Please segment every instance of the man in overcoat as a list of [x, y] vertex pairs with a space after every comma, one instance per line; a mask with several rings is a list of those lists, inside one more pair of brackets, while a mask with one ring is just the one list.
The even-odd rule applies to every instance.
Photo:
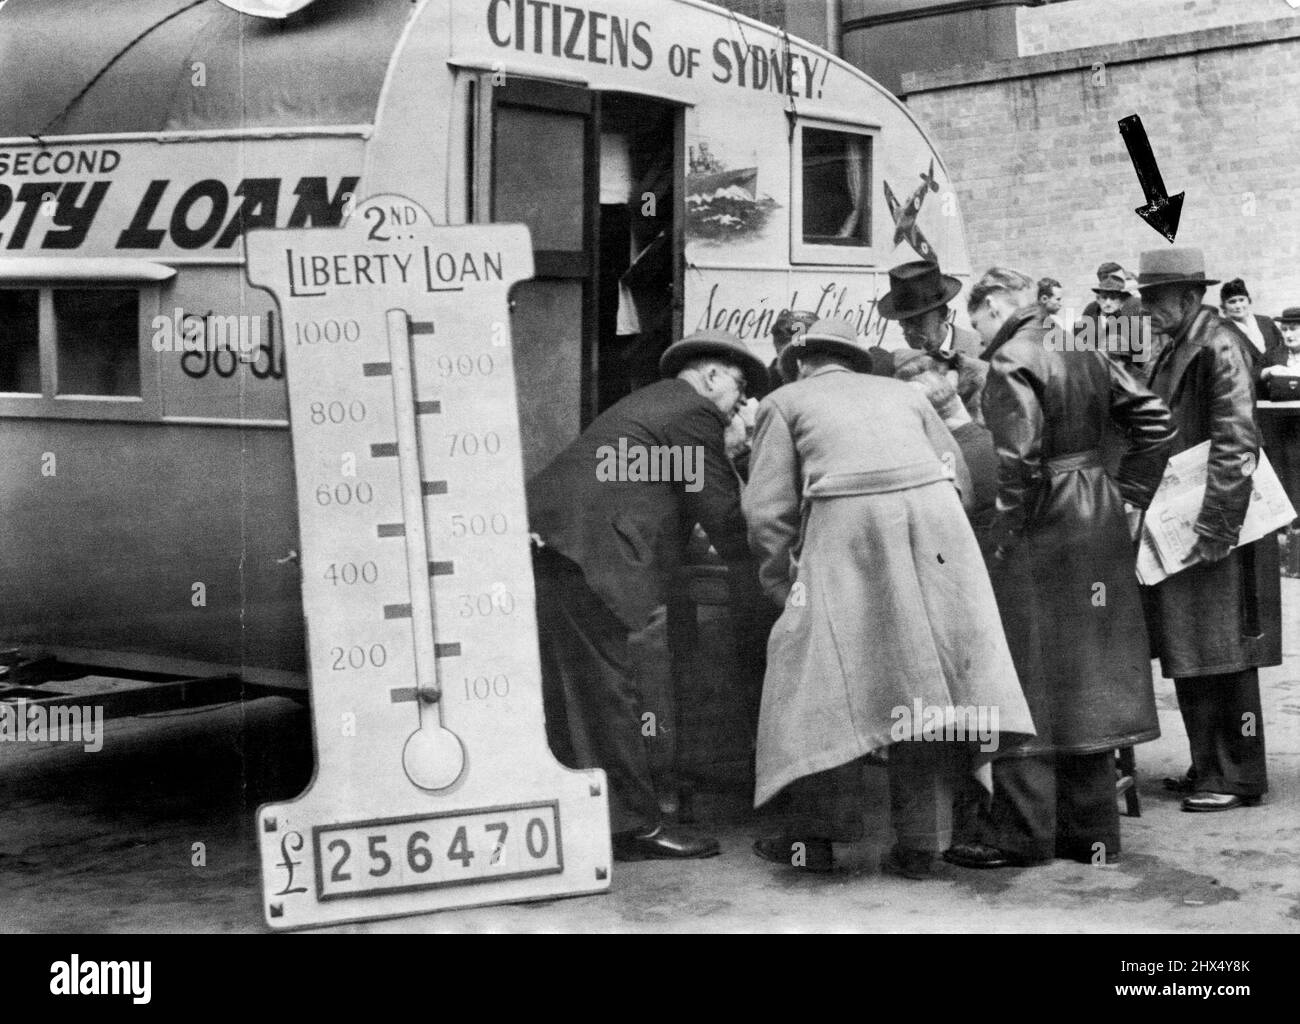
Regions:
[[534, 566], [548, 740], [558, 759], [573, 768], [600, 767], [607, 772], [615, 858], [626, 860], [712, 856], [720, 851], [716, 840], [662, 824], [642, 728], [646, 709], [637, 685], [637, 668], [627, 637], [648, 624], [655, 609], [667, 603], [669, 583], [697, 523], [725, 562], [743, 567], [749, 557], [736, 477], [727, 461], [723, 433], [750, 388], [760, 396], [767, 390], [766, 368], [736, 336], [706, 330], [670, 346], [661, 357], [662, 380], [634, 392], [605, 411], [528, 485], [529, 519], [535, 538]]
[[1235, 547], [1249, 503], [1260, 444], [1254, 413], [1254, 389], [1249, 342], [1241, 332], [1202, 302], [1207, 286], [1216, 282], [1206, 278], [1201, 250], [1180, 247], [1146, 252], [1140, 257], [1139, 280], [1143, 309], [1171, 340], [1158, 356], [1150, 379], [1152, 389], [1169, 405], [1178, 431], [1178, 452], [1210, 440], [1205, 496], [1194, 528], [1197, 538], [1188, 566], [1146, 591], [1149, 629], [1165, 675], [1173, 678], [1191, 750], [1191, 771], [1175, 785], [1187, 794], [1182, 807], [1189, 811], [1221, 811], [1259, 802], [1267, 787], [1263, 722], [1257, 668], [1281, 663], [1280, 582], [1276, 540], [1270, 535], [1248, 545]]
[[[954, 482], [969, 495], [969, 479], [959, 448], [923, 394], [904, 383], [870, 374], [870, 359], [845, 321], [823, 319], [783, 352], [783, 377], [799, 379], [773, 392], [759, 407], [750, 479], [742, 500], [764, 590], [784, 609], [770, 637], [758, 735], [755, 805], [759, 807], [791, 783], [887, 751], [896, 845], [892, 863], [910, 877], [925, 877], [950, 839], [956, 748], [973, 741], [981, 708], [986, 753], [1007, 736], [1019, 738], [1033, 730], [1002, 632], [988, 574]], [[822, 845], [863, 840], [864, 820], [843, 822], [844, 833], [814, 837]], [[755, 850], [766, 858], [791, 863], [789, 844], [761, 839]], [[959, 730], [957, 713], [964, 710], [967, 729]]]
[[[1121, 838], [1115, 794], [1114, 750], [1159, 736], [1147, 639], [1134, 567], [1137, 510], [1147, 507], [1161, 478], [1171, 435], [1169, 411], [1114, 361], [1096, 350], [1065, 351], [1044, 343], [1045, 329], [1029, 278], [1012, 270], [992, 267], [972, 288], [968, 302], [972, 322], [988, 342], [989, 378], [984, 391], [985, 418], [996, 445], [999, 464], [991, 573], [1007, 637], [1038, 734], [1033, 740], [1002, 752], [995, 765], [992, 802], [971, 835], [951, 848], [946, 858], [965, 867], [990, 868], [1040, 863], [1057, 856], [1089, 863], [1115, 863]], [[1129, 444], [1114, 479], [1104, 470], [1099, 447], [1112, 421], [1128, 434]]]
[[[982, 345], [977, 333], [957, 326], [953, 321], [949, 304], [962, 288], [957, 278], [942, 273], [937, 263], [922, 260], [902, 264], [889, 270], [890, 289], [877, 305], [877, 311], [883, 318], [897, 320], [908, 346], [924, 352], [943, 365], [973, 419], [982, 423], [980, 396], [988, 370], [987, 364], [977, 357]], [[882, 372], [889, 376], [895, 370], [892, 365]]]

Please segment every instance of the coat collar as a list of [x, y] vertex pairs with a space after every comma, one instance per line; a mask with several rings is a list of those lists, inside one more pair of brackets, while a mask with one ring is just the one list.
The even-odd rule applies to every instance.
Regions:
[[808, 374], [805, 380], [835, 372], [853, 373], [854, 371], [847, 367], [836, 363], [829, 363]]
[[1039, 311], [1036, 302], [1014, 312], [1003, 324], [987, 347], [980, 353], [979, 358], [986, 362], [991, 362], [994, 353], [1028, 324], [1038, 319]]
[[1165, 363], [1169, 363], [1167, 399], [1175, 394], [1183, 375], [1204, 346], [1212, 320], [1217, 319], [1217, 315], [1209, 306], [1201, 306], [1193, 315], [1186, 319], [1172, 337], [1170, 343], [1162, 352], [1149, 378], [1153, 383]]

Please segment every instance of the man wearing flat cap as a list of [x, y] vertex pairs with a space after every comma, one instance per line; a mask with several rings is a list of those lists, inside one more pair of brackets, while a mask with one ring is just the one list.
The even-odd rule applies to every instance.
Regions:
[[1217, 282], [1206, 277], [1201, 250], [1179, 247], [1143, 252], [1138, 277], [1143, 310], [1171, 341], [1157, 356], [1150, 378], [1150, 388], [1168, 404], [1178, 431], [1175, 452], [1210, 441], [1205, 495], [1194, 529], [1197, 538], [1187, 567], [1145, 591], [1148, 626], [1165, 675], [1173, 678], [1191, 749], [1192, 769], [1169, 785], [1187, 794], [1182, 807], [1188, 811], [1221, 811], [1259, 802], [1267, 787], [1258, 667], [1281, 664], [1280, 585], [1276, 543], [1270, 535], [1250, 545], [1235, 547], [1252, 492], [1251, 476], [1259, 459], [1260, 442], [1254, 418], [1254, 389], [1247, 338], [1202, 301], [1208, 286]]
[[952, 321], [949, 304], [962, 288], [957, 278], [942, 273], [937, 263], [929, 261], [914, 261], [894, 267], [889, 271], [890, 291], [878, 302], [877, 311], [884, 318], [898, 321], [908, 346], [924, 352], [944, 365], [973, 419], [978, 423], [983, 423], [980, 397], [988, 372], [988, 364], [978, 357], [983, 345], [977, 333], [957, 327]]
[[632, 393], [605, 411], [528, 485], [528, 507], [535, 544], [534, 564], [548, 738], [557, 757], [572, 768], [600, 767], [607, 771], [615, 858], [629, 860], [710, 856], [720, 851], [716, 840], [662, 824], [642, 729], [643, 705], [628, 636], [646, 627], [656, 608], [667, 603], [669, 581], [697, 523], [724, 561], [738, 565], [749, 558], [737, 480], [725, 457], [724, 430], [750, 390], [758, 397], [767, 391], [766, 368], [737, 337], [718, 331], [702, 331], [670, 346], [660, 358], [663, 379]]
[[971, 485], [959, 447], [922, 393], [899, 381], [871, 375], [871, 360], [845, 321], [823, 318], [790, 345], [781, 356], [783, 377], [795, 381], [771, 393], [759, 406], [750, 478], [742, 500], [764, 590], [783, 611], [770, 637], [759, 724], [755, 804], [762, 805], [787, 786], [808, 779], [827, 790], [822, 819], [804, 833], [760, 839], [754, 850], [766, 859], [798, 867], [837, 867], [836, 843], [849, 847], [866, 839], [864, 808], [837, 799], [854, 795], [853, 773], [865, 756], [887, 753], [893, 823], [898, 840], [887, 867], [909, 877], [927, 878], [951, 837], [954, 782], [974, 751], [973, 736], [953, 729], [926, 732], [914, 709], [926, 708], [928, 721], [953, 722], [960, 707], [999, 708], [983, 748], [986, 753], [1004, 739], [1032, 734], [1033, 727], [1005, 639], [985, 565], [962, 505]]

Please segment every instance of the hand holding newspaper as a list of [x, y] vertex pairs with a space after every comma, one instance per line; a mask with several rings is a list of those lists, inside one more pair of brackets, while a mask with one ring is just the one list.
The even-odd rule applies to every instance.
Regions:
[[[1188, 560], [1197, 539], [1194, 528], [1204, 497], [1210, 444], [1208, 440], [1171, 457], [1144, 521], [1136, 568], [1139, 583], [1153, 585], [1195, 563]], [[1269, 461], [1261, 450], [1252, 479], [1251, 500], [1235, 548], [1250, 543], [1292, 522], [1296, 514]]]

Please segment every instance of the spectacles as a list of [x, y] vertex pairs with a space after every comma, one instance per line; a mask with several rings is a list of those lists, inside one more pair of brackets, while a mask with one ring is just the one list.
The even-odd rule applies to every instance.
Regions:
[[725, 374], [737, 385], [740, 397], [745, 398], [747, 391], [747, 382], [743, 373], [737, 372]]

